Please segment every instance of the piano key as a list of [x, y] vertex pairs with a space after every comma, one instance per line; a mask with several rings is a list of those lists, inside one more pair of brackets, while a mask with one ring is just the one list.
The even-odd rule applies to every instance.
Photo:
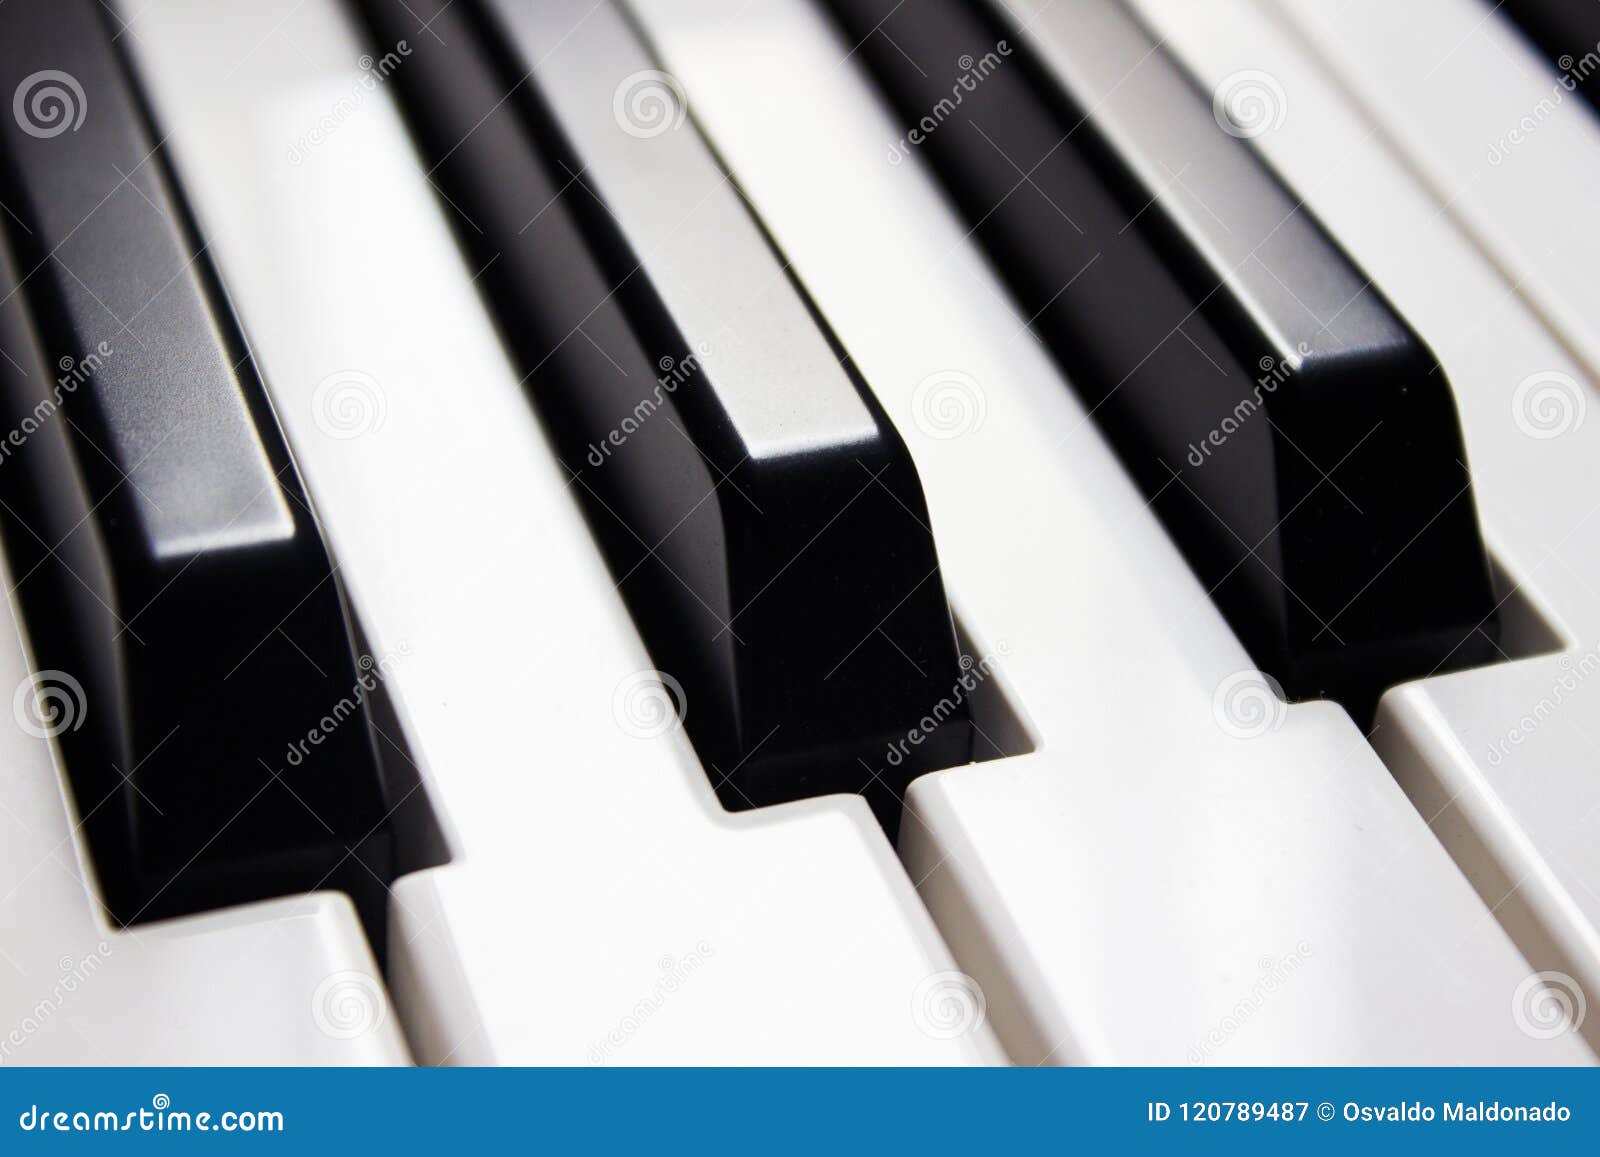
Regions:
[[[899, 131], [831, 25], [805, 0], [777, 0], [732, 11], [712, 0], [638, 0], [634, 8], [714, 143], [904, 431], [924, 479], [954, 601], [981, 631], [972, 648], [997, 654], [1039, 737], [1038, 750], [1018, 758], [924, 775], [911, 785], [901, 853], [964, 970], [981, 982], [991, 1019], [1016, 1063], [1361, 1063], [1578, 1061], [1589, 1055], [1574, 1039], [1531, 1040], [1507, 1012], [1529, 969], [1342, 710], [1329, 703], [1278, 703], [1027, 326], [920, 160], [886, 165], [883, 145]], [[926, 382], [932, 375], [967, 390], [969, 419], [956, 438], [928, 412]], [[1018, 537], [1012, 514], [1048, 510], [1055, 533]]]
[[19, 93], [19, 115], [1, 119], [8, 258], [0, 258], [2, 388], [12, 429], [30, 431], [6, 465], [7, 544], [29, 563], [18, 588], [45, 680], [58, 674], [82, 700], [71, 728], [57, 727], [110, 910], [121, 923], [151, 919], [326, 886], [350, 891], [373, 921], [381, 916], [390, 860], [386, 802], [336, 578], [273, 416], [198, 247], [94, 0], [16, 0], [0, 9], [0, 89]]
[[1517, 24], [1545, 58], [1567, 77], [1564, 89], [1582, 96], [1593, 106], [1600, 109], [1600, 87], [1585, 83], [1600, 67], [1600, 7], [1586, 0], [1503, 0], [1496, 10]]
[[1600, 259], [1600, 236], [1592, 226], [1589, 191], [1600, 178], [1600, 123], [1568, 90], [1554, 66], [1502, 20], [1488, 17], [1483, 6], [1447, 0], [1425, 0], [1396, 9], [1362, 0], [1334, 11], [1289, 0], [1274, 11], [1284, 26], [1317, 43], [1319, 55], [1378, 130], [1394, 141], [1436, 197], [1536, 312], [1581, 359], [1590, 377], [1600, 375], [1600, 286], [1589, 272]]
[[[392, 898], [390, 962], [395, 1000], [422, 1063], [964, 1063], [1001, 1059], [987, 1021], [921, 1028], [911, 1001], [949, 982], [956, 966], [862, 800], [833, 796], [730, 817], [719, 805], [674, 714], [650, 717], [649, 659], [480, 299], [439, 202], [410, 148], [390, 80], [413, 63], [420, 43], [370, 45], [336, 0], [269, 0], [240, 11], [201, 0], [139, 0], [121, 7], [128, 40], [203, 228], [227, 277], [375, 654], [410, 647], [385, 684], [448, 841], [453, 862], [399, 879]], [[316, 386], [334, 373], [362, 374], [376, 419], [330, 437]], [[358, 110], [326, 120], [356, 90]]]
[[1426, 346], [1240, 138], [1122, 6], [1104, 0], [983, 6], [964, 0], [833, 0], [831, 8], [901, 114], [896, 152], [923, 157], [940, 175], [1036, 329], [1049, 341], [1087, 404], [1257, 662], [1295, 700], [1328, 695], [1365, 715], [1383, 688], [1406, 677], [1491, 660], [1494, 605], [1452, 398]]
[[[1318, 56], [1288, 28], [1246, 4], [1214, 5], [1202, 21], [1180, 0], [1141, 0], [1152, 19], [1207, 80], [1267, 61], [1290, 98], [1284, 127], [1260, 140], [1275, 164], [1307, 191], [1311, 205], [1386, 285], [1435, 345], [1456, 384], [1486, 526], [1497, 558], [1518, 583], [1518, 595], [1548, 628], [1547, 652], [1521, 661], [1409, 684], [1386, 695], [1372, 740], [1415, 804], [1537, 970], [1570, 978], [1592, 1009], [1581, 1028], [1592, 1046], [1600, 1046], [1600, 1026], [1591, 1014], [1600, 985], [1600, 791], [1589, 720], [1595, 715], [1594, 640], [1600, 637], [1600, 616], [1592, 576], [1600, 556], [1600, 529], [1591, 524], [1593, 463], [1600, 452], [1600, 430], [1581, 422], [1596, 381], [1527, 300], [1510, 291], [1502, 270], [1474, 244], [1467, 212], [1420, 178], [1408, 151], [1374, 132], [1368, 112], [1324, 71]], [[1475, 74], [1474, 84], [1493, 84], [1494, 74]]]
[[[407, 1064], [410, 1058], [354, 909], [346, 897], [330, 892], [253, 903], [214, 913], [112, 930], [103, 917], [95, 874], [68, 778], [53, 759], [49, 739], [8, 724], [0, 732], [0, 929], [0, 1065], [246, 1065]], [[33, 675], [22, 638], [8, 616], [0, 625], [0, 688], [29, 687]], [[0, 581], [10, 590], [16, 574], [0, 562]]]
[[678, 682], [689, 705], [685, 722], [724, 804], [736, 810], [840, 791], [864, 791], [891, 835], [909, 776], [972, 758], [965, 704], [922, 734], [918, 726], [963, 674], [920, 486], [903, 444], [848, 361], [835, 347], [692, 123], [673, 124], [685, 112], [619, 9], [608, 3], [489, 4], [491, 27], [444, 0], [373, 0], [363, 5], [381, 44], [407, 40], [412, 50], [393, 80], [481, 275], [481, 281], [554, 435], [656, 664]]

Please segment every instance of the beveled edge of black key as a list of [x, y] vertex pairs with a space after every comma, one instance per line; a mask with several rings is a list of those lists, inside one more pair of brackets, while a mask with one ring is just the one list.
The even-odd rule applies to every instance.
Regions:
[[[689, 701], [685, 724], [725, 807], [735, 810], [835, 791], [853, 791], [872, 778], [874, 767], [825, 768], [810, 735], [786, 729], [775, 739], [761, 717], [776, 701], [749, 677], [749, 651], [732, 642], [725, 682], [732, 732], [717, 735], [710, 725], [718, 711], [697, 687], [719, 685], [709, 677], [696, 683], [670, 660], [675, 613], [654, 613], [651, 596], [632, 589], [642, 574], [615, 561], [628, 536], [613, 525], [630, 511], [606, 485], [617, 464], [594, 465], [598, 478], [582, 475], [584, 450], [602, 459], [603, 425], [627, 413], [628, 405], [609, 406], [610, 418], [561, 412], [540, 379], [587, 358], [597, 381], [607, 368], [576, 341], [551, 354], [529, 343], [529, 322], [510, 301], [541, 291], [508, 269], [523, 257], [502, 248], [497, 235], [560, 229], [581, 240], [572, 250], [597, 271], [596, 297], [607, 297], [591, 316], [609, 358], [621, 358], [633, 389], [646, 388], [658, 362], [683, 363], [699, 351], [699, 336], [687, 334], [644, 270], [634, 243], [604, 201], [605, 187], [577, 179], [591, 171], [521, 52], [509, 45], [485, 4], [363, 0], [357, 5], [379, 45], [404, 37], [414, 44], [406, 69], [395, 76], [413, 134], [451, 209], [449, 213], [501, 328], [523, 365], [543, 420], [576, 477], [572, 489], [585, 508], [657, 664], [686, 685]], [[688, 440], [657, 418], [628, 440], [629, 452], [657, 433], [706, 479], [703, 494], [728, 475], [694, 515], [714, 522], [724, 548], [745, 551], [730, 631], [715, 623], [707, 633], [753, 635], [752, 619], [775, 632], [783, 601], [762, 591], [766, 578], [792, 561], [786, 556], [753, 561], [760, 550], [775, 551], [784, 539], [758, 534], [760, 519], [746, 511], [794, 508], [794, 520], [819, 527], [860, 492], [850, 517], [878, 508], [914, 529], [920, 547], [893, 548], [904, 558], [923, 551], [929, 576], [912, 599], [897, 589], [882, 609], [886, 620], [896, 603], [938, 619], [944, 639], [939, 664], [953, 673], [936, 694], [911, 690], [916, 704], [902, 713], [909, 727], [958, 681], [955, 633], [930, 534], [926, 504], [909, 452], [792, 271], [785, 271], [762, 224], [734, 184], [732, 211], [754, 228], [760, 258], [782, 273], [781, 289], [802, 307], [799, 323], [818, 330], [828, 370], [867, 420], [828, 446], [757, 456], [697, 363], [694, 374], [661, 404]], [[500, 163], [497, 149], [529, 154], [541, 191], [521, 217], [494, 203], [512, 165]], [[868, 732], [858, 747], [876, 757], [886, 780], [915, 769], [916, 760], [888, 767], [886, 755], [906, 730], [898, 721]], [[459, 107], [432, 97], [452, 77], [469, 77], [479, 93]], [[954, 721], [941, 741], [963, 731], [959, 753], [921, 770], [969, 761], [971, 738]], [[432, 18], [447, 44], [423, 43], [415, 28]], [[842, 646], [817, 667], [819, 675], [850, 659], [850, 647]], [[873, 804], [887, 828], [898, 815], [899, 800]], [[860, 697], [864, 703], [909, 692], [904, 679], [880, 695]], [[726, 174], [708, 142], [700, 142], [719, 179]], [[669, 596], [683, 584], [664, 573], [658, 587]], [[819, 551], [783, 576], [793, 581]], [[480, 80], [485, 71], [497, 79], [491, 95]], [[481, 107], [512, 89], [486, 116]], [[940, 747], [931, 741], [917, 749], [918, 758]], [[699, 133], [691, 118], [680, 131]], [[520, 130], [498, 122], [516, 117]], [[538, 223], [523, 226], [536, 208]]]
[[[1383, 684], [1496, 659], [1497, 610], [1453, 391], [1432, 350], [1251, 142], [1251, 127], [1235, 127], [1223, 91], [1211, 92], [1171, 53], [1125, 0], [1055, 5], [1018, 0], [1035, 18], [994, 0], [982, 0], [1018, 38], [1026, 56], [1066, 94], [1074, 114], [1095, 110], [1081, 130], [1102, 142], [1106, 161], [1131, 186], [1124, 203], [1140, 206], [1139, 226], [1189, 257], [1176, 266], [1244, 367], [1272, 367], [1272, 388], [1260, 396], [1275, 442], [1283, 524], [1326, 513], [1303, 538], [1329, 538], [1352, 547], [1373, 529], [1371, 517], [1339, 518], [1382, 501], [1389, 479], [1331, 480], [1342, 464], [1358, 458], [1368, 439], [1383, 440], [1402, 416], [1408, 432], [1380, 450], [1379, 466], [1396, 467], [1430, 439], [1433, 452], [1427, 467], [1441, 485], [1414, 513], [1422, 526], [1399, 544], [1393, 562], [1420, 546], [1473, 597], [1458, 600], [1450, 620], [1413, 627], [1394, 616], [1385, 637], [1340, 638], [1348, 611], [1389, 582], [1385, 603], [1394, 611], [1417, 602], [1379, 571], [1330, 617], [1321, 616], [1297, 595], [1321, 577], [1316, 566], [1305, 567], [1284, 600], [1292, 634], [1280, 642], [1262, 638], [1252, 651], [1272, 655], [1291, 697], [1330, 697], [1361, 705], [1384, 688], [1351, 667], [1384, 670]], [[1320, 486], [1336, 490], [1340, 502], [1324, 503]], [[1292, 546], [1284, 542], [1283, 570], [1293, 567]], [[1179, 157], [1181, 178], [1170, 178]]]
[[[866, 507], [883, 492], [880, 515], [898, 523], [909, 519], [919, 527], [896, 551], [904, 558], [922, 552], [928, 577], [889, 610], [939, 618], [945, 635], [943, 655], [918, 657], [949, 670], [952, 684], [959, 674], [953, 623], [944, 591], [921, 483], [904, 441], [793, 269], [785, 264], [774, 240], [691, 116], [682, 127], [697, 154], [682, 163], [711, 168], [727, 180], [733, 201], [726, 209], [753, 228], [760, 259], [778, 270], [800, 311], [797, 323], [814, 327], [829, 371], [861, 412], [815, 445], [762, 455], [751, 454], [751, 436], [712, 390], [681, 390], [671, 399], [716, 468], [738, 468], [740, 487], [758, 508], [780, 503], [816, 505], [812, 523], [824, 525], [845, 506]], [[742, 734], [733, 748], [710, 737], [700, 746], [712, 756], [712, 776], [726, 807], [741, 810], [834, 791], [854, 791], [870, 780], [867, 797], [887, 830], [893, 832], [905, 783], [917, 774], [970, 761], [971, 737], [965, 726], [965, 708], [900, 766], [857, 769], [853, 764], [820, 789], [816, 784], [827, 763], [808, 737], [773, 737], [754, 708], [758, 687], [735, 686], [735, 716]], [[653, 352], [700, 349], [704, 344], [678, 328], [675, 312], [649, 275], [652, 266], [606, 198], [607, 187], [588, 184], [574, 206], [585, 234], [629, 308], [633, 329]], [[546, 56], [516, 96], [532, 124], [539, 145], [565, 173], [590, 173], [590, 160], [545, 91], [551, 61]], [[501, 57], [503, 75], [520, 76], [530, 72], [492, 10], [505, 6], [481, 0], [481, 35]], [[603, 31], [624, 44], [635, 65], [657, 63], [638, 23], [623, 17]], [[748, 507], [719, 493], [712, 497], [729, 536], [737, 536]], [[728, 625], [738, 631], [752, 605], [758, 617], [779, 606], [763, 597], [764, 583]], [[873, 733], [866, 750], [887, 752], [905, 729], [886, 728]], [[622, 15], [622, 7], [606, 3], [582, 18], [585, 31], [602, 17]], [[908, 718], [919, 719], [930, 705], [918, 697], [906, 704]], [[784, 570], [794, 559], [772, 559], [766, 570]], [[842, 753], [862, 750], [859, 744], [832, 744]], [[837, 668], [850, 659], [847, 653], [828, 665]], [[611, 124], [615, 140], [628, 139]], [[735, 660], [748, 654], [736, 647]]]

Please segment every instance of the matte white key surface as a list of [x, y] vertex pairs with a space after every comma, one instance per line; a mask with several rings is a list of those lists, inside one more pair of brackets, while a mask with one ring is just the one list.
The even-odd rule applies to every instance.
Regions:
[[[1552, 654], [1412, 684], [1386, 696], [1373, 740], [1414, 801], [1532, 962], [1589, 1013], [1581, 1027], [1592, 1045], [1600, 1041], [1600, 749], [1594, 720], [1600, 703], [1600, 530], [1593, 476], [1600, 453], [1600, 425], [1583, 419], [1595, 400], [1593, 377], [1562, 339], [1585, 349], [1583, 335], [1552, 333], [1547, 293], [1578, 271], [1576, 254], [1600, 243], [1591, 212], [1574, 217], [1553, 188], [1508, 216], [1489, 197], [1511, 196], [1506, 180], [1550, 187], [1581, 178], [1584, 166], [1600, 166], [1600, 136], [1588, 142], [1590, 111], [1574, 94], [1525, 144], [1534, 145], [1548, 127], [1570, 152], [1518, 148], [1501, 163], [1469, 173], [1449, 168], [1448, 157], [1467, 158], [1463, 139], [1492, 132], [1529, 92], [1528, 61], [1515, 32], [1472, 4], [1404, 6], [1384, 12], [1384, 37], [1417, 50], [1407, 72], [1442, 86], [1421, 105], [1391, 109], [1352, 49], [1375, 14], [1360, 2], [1334, 27], [1318, 7], [1293, 10], [1315, 25], [1317, 46], [1336, 39], [1356, 94], [1341, 89], [1293, 27], [1246, 2], [1208, 4], [1204, 15], [1178, 0], [1139, 0], [1209, 85], [1251, 70], [1269, 70], [1280, 89], [1282, 122], [1255, 141], [1392, 297], [1438, 354], [1457, 394], [1485, 532], [1502, 567], [1522, 585], [1519, 596], [1550, 624]], [[1519, 234], [1527, 243], [1509, 280], [1510, 243]], [[1470, 77], [1457, 73], [1458, 53], [1474, 62]], [[1374, 121], [1412, 126], [1389, 137]], [[1437, 100], [1459, 97], [1448, 118]]]
[[[98, 903], [84, 845], [40, 713], [31, 710], [0, 728], [0, 1065], [249, 1065], [406, 1064], [410, 1059], [353, 909], [345, 896], [327, 893], [262, 902], [211, 914], [117, 930], [106, 923]], [[54, 726], [69, 726], [94, 707], [55, 672], [33, 677], [14, 622], [0, 619], [0, 688], [20, 703], [33, 687], [60, 713]], [[10, 570], [0, 564], [0, 581], [11, 587]]]
[[455, 862], [402, 879], [393, 891], [394, 992], [421, 1062], [596, 1063], [954, 1063], [1003, 1060], [986, 1023], [937, 1019], [955, 967], [886, 841], [859, 799], [829, 798], [734, 817], [724, 812], [648, 673], [650, 664], [498, 341], [436, 201], [379, 75], [386, 50], [405, 68], [399, 45], [376, 49], [367, 74], [357, 61], [368, 50], [335, 0], [283, 0], [227, 9], [204, 0], [125, 4], [129, 35], [205, 233], [230, 287], [376, 655], [397, 655], [387, 680]]
[[949, 587], [979, 650], [993, 656], [1037, 732], [1039, 750], [1024, 756], [932, 774], [915, 781], [901, 845], [907, 865], [964, 968], [983, 982], [990, 1017], [1016, 1061], [1131, 1063], [1568, 1062], [1588, 1055], [1571, 1037], [1538, 1041], [1517, 1026], [1511, 1000], [1531, 972], [1344, 713], [1329, 704], [1277, 705], [1049, 360], [1034, 343], [919, 162], [889, 163], [898, 132], [825, 20], [803, 0], [780, 0], [734, 9], [710, 0], [637, 0], [635, 7], [689, 95], [692, 108], [908, 440], [924, 480]]

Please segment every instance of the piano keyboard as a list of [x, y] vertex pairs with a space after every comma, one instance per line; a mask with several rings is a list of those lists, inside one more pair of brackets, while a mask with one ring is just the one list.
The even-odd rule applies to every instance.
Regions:
[[1587, 490], [1600, 355], [1584, 193], [1600, 173], [1600, 32], [1549, 3], [1250, 0], [543, 0], [6, 0], [0, 16], [0, 322], [0, 534], [15, 629], [0, 633], [0, 688], [15, 690], [0, 788], [0, 1064], [1588, 1064], [1600, 1045], [1600, 751], [1586, 721], [1600, 655], [1600, 531]]

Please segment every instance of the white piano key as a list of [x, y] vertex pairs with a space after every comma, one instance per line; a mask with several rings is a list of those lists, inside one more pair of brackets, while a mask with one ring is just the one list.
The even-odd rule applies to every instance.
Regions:
[[[0, 984], [0, 1065], [405, 1065], [410, 1059], [351, 903], [331, 892], [264, 902], [122, 930], [108, 924], [100, 907], [76, 813], [47, 733], [98, 709], [52, 672], [33, 674], [16, 628], [9, 616], [0, 622], [0, 688], [19, 703], [42, 691], [59, 714], [49, 726], [37, 711], [0, 726]], [[0, 564], [0, 581], [11, 587], [10, 570]]]
[[971, 1016], [952, 1033], [918, 1004], [956, 967], [862, 801], [835, 797], [736, 816], [723, 813], [676, 720], [653, 694], [648, 660], [499, 342], [381, 79], [385, 67], [405, 68], [403, 45], [369, 50], [335, 0], [274, 0], [242, 9], [193, 0], [125, 4], [128, 34], [201, 223], [239, 310], [376, 655], [401, 655], [386, 679], [454, 861], [400, 880], [393, 892], [391, 954], [396, 999], [421, 1063], [956, 1063], [1003, 1060], [988, 1025]]
[[[1418, 176], [1430, 164], [1407, 137], [1387, 138], [1371, 121], [1372, 111], [1331, 81], [1315, 50], [1248, 2], [1209, 4], [1203, 14], [1178, 0], [1138, 0], [1208, 85], [1249, 70], [1268, 70], [1282, 89], [1283, 123], [1256, 141], [1416, 325], [1440, 358], [1457, 392], [1485, 530], [1502, 567], [1522, 585], [1518, 596], [1552, 626], [1548, 655], [1418, 682], [1390, 692], [1381, 706], [1374, 742], [1418, 808], [1537, 969], [1569, 977], [1591, 1012], [1582, 1027], [1591, 1045], [1600, 1046], [1600, 903], [1600, 730], [1590, 724], [1600, 703], [1600, 584], [1600, 532], [1592, 473], [1600, 452], [1600, 425], [1583, 423], [1595, 381], [1534, 301], [1517, 293], [1493, 258], [1472, 243], [1477, 182], [1456, 194]], [[1473, 79], [1439, 77], [1444, 94], [1459, 93], [1469, 116], [1479, 97], [1462, 90], [1489, 84], [1519, 60], [1515, 53]], [[1385, 15], [1403, 39], [1420, 37], [1410, 6]], [[1600, 164], [1599, 139], [1577, 145], [1571, 164]], [[1433, 60], [1456, 41], [1434, 30]], [[1573, 98], [1572, 115], [1586, 121], [1591, 114]], [[1577, 230], [1570, 217], [1550, 227]]]
[[983, 984], [990, 1016], [1014, 1060], [1024, 1063], [1561, 1063], [1589, 1056], [1571, 1036], [1539, 1041], [1518, 1027], [1510, 1004], [1531, 971], [1344, 713], [1326, 702], [1284, 707], [1273, 698], [1053, 366], [1028, 334], [920, 164], [889, 159], [899, 134], [829, 25], [804, 0], [776, 0], [735, 10], [708, 0], [639, 0], [634, 4], [709, 134], [910, 442], [926, 487], [949, 586], [980, 649], [993, 651], [1038, 733], [1039, 750], [1025, 756], [931, 774], [913, 783], [901, 853], [962, 966]]

